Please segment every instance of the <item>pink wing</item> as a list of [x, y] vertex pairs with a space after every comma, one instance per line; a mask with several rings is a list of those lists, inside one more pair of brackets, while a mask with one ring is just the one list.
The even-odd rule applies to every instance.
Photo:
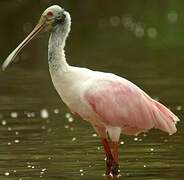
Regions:
[[100, 80], [94, 81], [85, 93], [85, 97], [91, 107], [98, 115], [105, 125], [110, 126], [117, 126], [122, 128], [122, 132], [126, 134], [137, 134], [145, 130], [150, 129], [154, 127], [162, 130], [167, 132], [171, 135], [177, 131], [175, 125], [179, 119], [167, 108], [158, 102], [149, 97], [146, 93], [132, 83], [125, 79], [121, 79], [121, 81], [117, 80]]

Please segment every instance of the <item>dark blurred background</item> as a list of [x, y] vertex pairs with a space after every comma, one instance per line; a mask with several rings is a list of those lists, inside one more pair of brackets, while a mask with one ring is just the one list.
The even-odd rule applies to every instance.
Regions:
[[[63, 7], [70, 12], [72, 19], [72, 30], [66, 44], [66, 54], [67, 60], [71, 65], [87, 67], [96, 70], [112, 72], [130, 80], [146, 91], [149, 95], [165, 104], [180, 117], [181, 121], [178, 125], [178, 133], [170, 138], [157, 131], [152, 131], [148, 137], [142, 136], [136, 139], [124, 137], [126, 148], [120, 149], [120, 159], [124, 179], [130, 177], [136, 180], [141, 179], [183, 179], [184, 160], [183, 151], [183, 129], [184, 81], [183, 67], [184, 63], [184, 1], [178, 0], [141, 0], [137, 1], [123, 0], [79, 0], [75, 1], [71, 0], [0, 0], [0, 50], [1, 58], [1, 65], [8, 55], [29, 33], [34, 27], [43, 11], [50, 5], [57, 4]], [[102, 150], [99, 146], [99, 141], [91, 127], [83, 121], [78, 121], [72, 125], [74, 132], [70, 133], [70, 125], [64, 114], [68, 112], [67, 108], [63, 105], [52, 84], [48, 69], [47, 60], [48, 34], [36, 39], [22, 50], [16, 59], [16, 63], [12, 64], [5, 72], [0, 71], [0, 119], [1, 123], [0, 130], [1, 149], [0, 156], [0, 175], [1, 179], [12, 174], [11, 179], [15, 176], [34, 180], [40, 176], [40, 168], [46, 167], [48, 171], [44, 178], [61, 179], [70, 176], [70, 179], [80, 179], [84, 174], [87, 179], [100, 179], [104, 169]], [[47, 122], [39, 114], [43, 109], [47, 119], [48, 113], [52, 115]], [[14, 139], [11, 129], [19, 134], [18, 139]], [[31, 161], [34, 168], [27, 167]], [[25, 116], [25, 112], [34, 113], [29, 115]], [[51, 156], [54, 160], [48, 160]], [[58, 110], [60, 114], [56, 116]], [[73, 144], [77, 138], [77, 143]]]

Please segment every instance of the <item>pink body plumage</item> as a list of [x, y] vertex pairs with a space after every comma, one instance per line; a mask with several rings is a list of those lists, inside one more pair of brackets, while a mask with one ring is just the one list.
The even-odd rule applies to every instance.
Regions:
[[121, 127], [122, 133], [132, 135], [138, 134], [142, 131], [148, 130], [152, 128], [157, 128], [171, 134], [176, 133], [175, 123], [180, 120], [167, 108], [165, 106], [154, 100], [139, 88], [132, 83], [125, 79], [121, 79], [124, 81], [101, 80], [100, 84], [103, 84], [103, 86], [99, 86], [99, 80], [97, 87], [93, 83], [93, 88], [89, 88], [86, 93], [85, 97], [93, 110], [99, 117], [102, 122], [103, 122], [105, 126]]

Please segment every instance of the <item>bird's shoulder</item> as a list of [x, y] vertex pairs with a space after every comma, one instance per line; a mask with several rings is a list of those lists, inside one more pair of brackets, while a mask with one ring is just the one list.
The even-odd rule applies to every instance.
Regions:
[[142, 90], [139, 87], [130, 81], [125, 78], [124, 78], [112, 73], [108, 73], [96, 71], [92, 71], [93, 75], [85, 83], [87, 87], [86, 90], [89, 91], [95, 90], [96, 92], [99, 91], [104, 91], [108, 90], [112, 93], [121, 92], [126, 92], [124, 91], [131, 93], [140, 92], [141, 94]]
[[144, 93], [139, 87], [130, 81], [125, 78], [124, 78], [112, 73], [97, 71], [95, 71], [85, 68], [72, 67], [74, 72], [76, 73], [73, 73], [76, 79], [78, 79], [81, 83], [79, 84], [83, 86], [83, 93], [98, 93], [107, 92], [107, 90], [110, 94], [123, 93], [129, 95], [135, 95]]

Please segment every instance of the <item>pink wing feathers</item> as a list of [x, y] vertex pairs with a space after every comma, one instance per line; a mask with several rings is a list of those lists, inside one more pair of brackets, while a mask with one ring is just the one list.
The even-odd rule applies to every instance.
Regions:
[[89, 87], [85, 94], [85, 97], [91, 107], [100, 118], [103, 123], [108, 126], [117, 126], [122, 128], [122, 132], [126, 134], [137, 134], [145, 130], [150, 129], [154, 127], [162, 130], [171, 134], [176, 133], [175, 123], [180, 120], [167, 108], [158, 102], [149, 97], [146, 93], [132, 83], [125, 79], [120, 80], [122, 81], [116, 80], [97, 80], [94, 84], [94, 80], [91, 87]]

